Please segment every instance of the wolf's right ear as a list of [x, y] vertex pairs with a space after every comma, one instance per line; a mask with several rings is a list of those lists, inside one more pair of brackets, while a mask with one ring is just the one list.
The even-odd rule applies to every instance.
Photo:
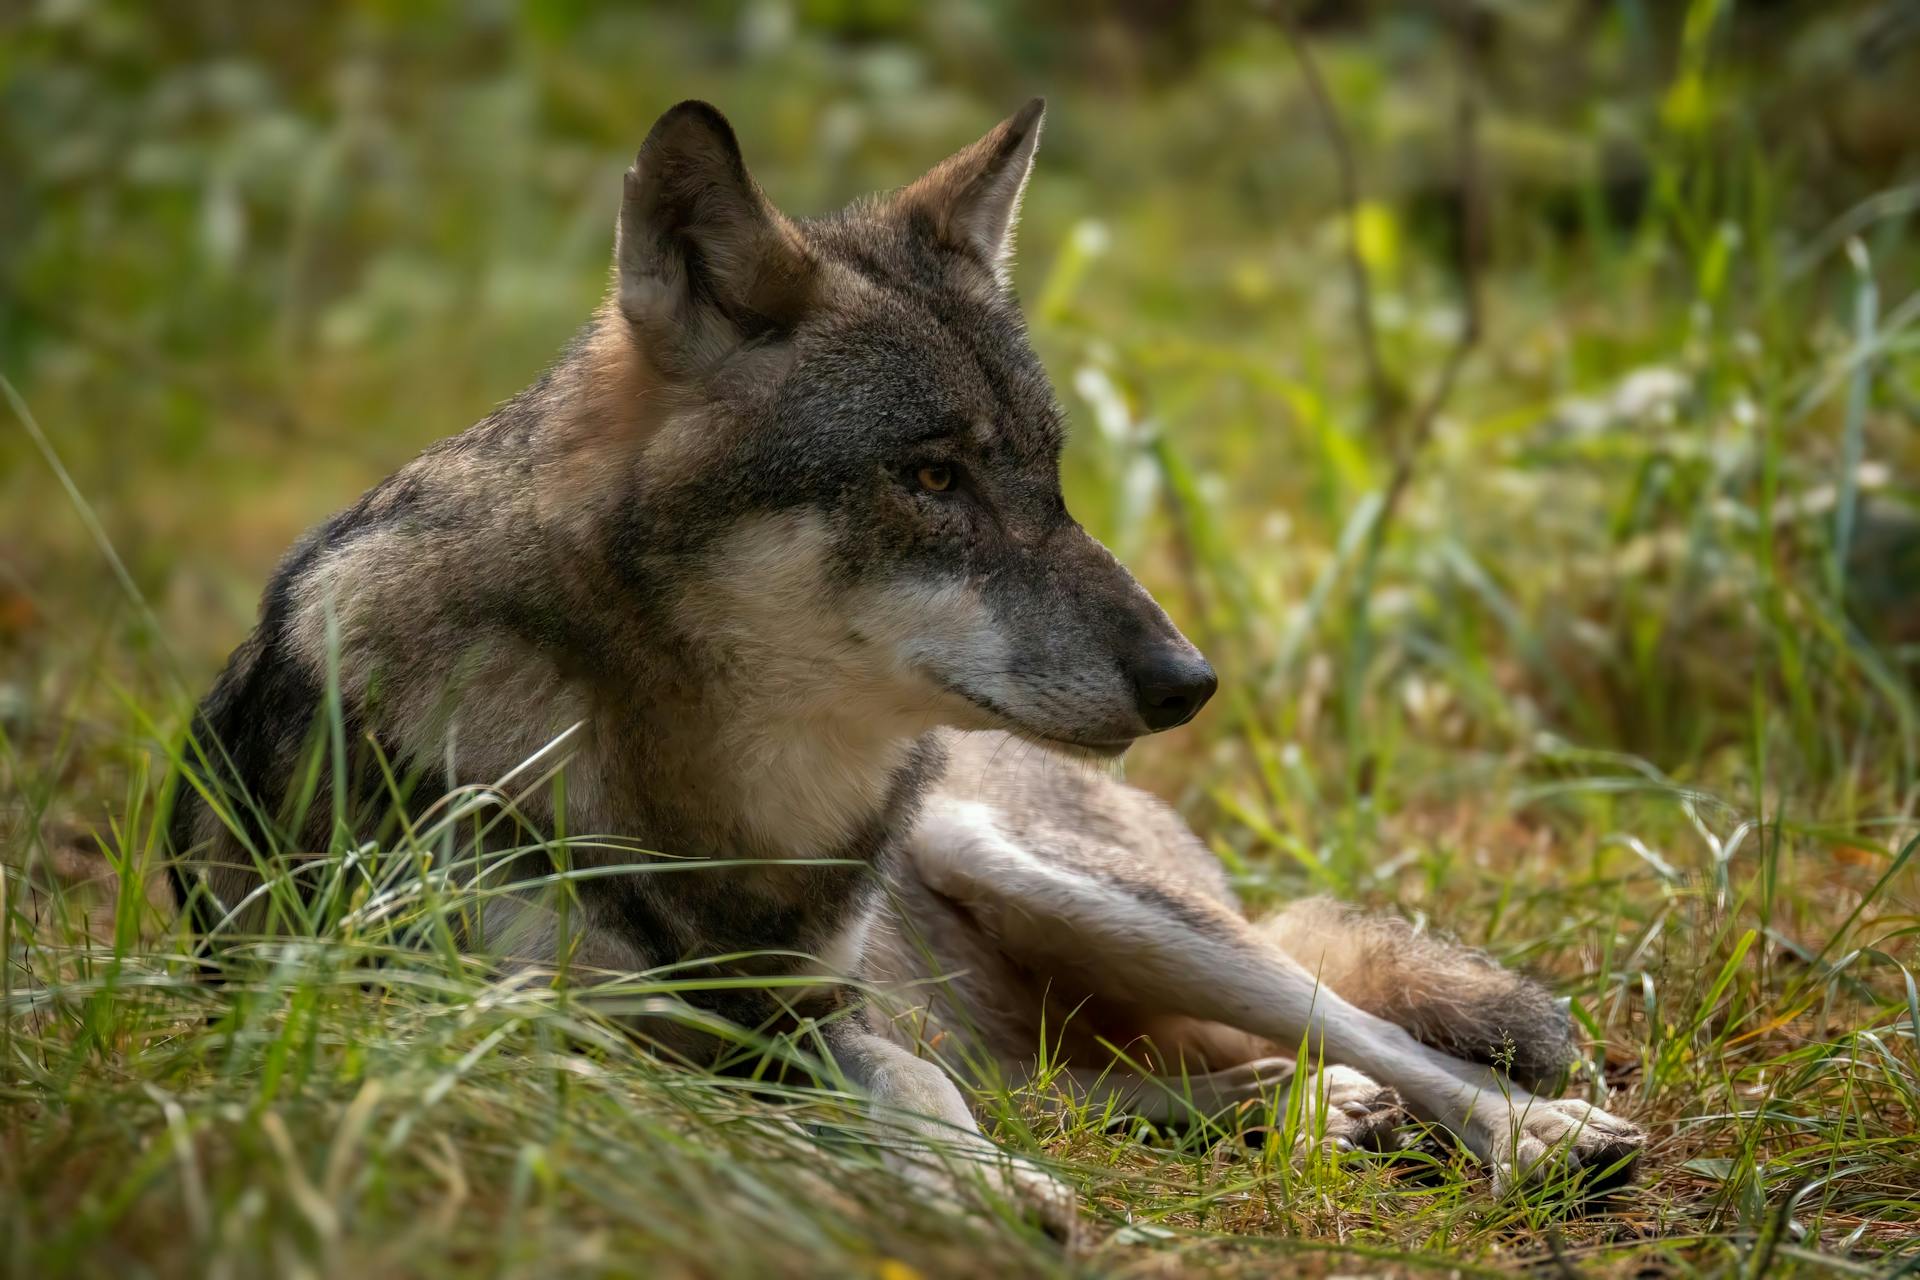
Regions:
[[955, 154], [894, 196], [894, 203], [910, 220], [919, 219], [946, 245], [970, 255], [989, 268], [1002, 287], [1007, 285], [1014, 229], [1045, 115], [1045, 100], [1036, 97], [978, 141]]
[[815, 276], [814, 261], [795, 228], [766, 199], [747, 172], [734, 133], [722, 114], [706, 102], [686, 101], [670, 109], [654, 125], [626, 176], [616, 241], [617, 299], [622, 314], [640, 331], [649, 354], [667, 371], [689, 372], [712, 365], [748, 340], [777, 334], [794, 326], [809, 304]]

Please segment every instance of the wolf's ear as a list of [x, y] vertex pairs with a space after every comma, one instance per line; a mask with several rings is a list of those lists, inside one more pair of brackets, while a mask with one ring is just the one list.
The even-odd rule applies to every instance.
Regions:
[[654, 125], [626, 176], [616, 241], [617, 297], [621, 311], [642, 333], [652, 354], [672, 370], [709, 366], [749, 339], [774, 335], [791, 328], [805, 311], [812, 293], [815, 263], [796, 229], [765, 198], [746, 170], [734, 133], [723, 115], [708, 103], [688, 100], [670, 109]]
[[896, 205], [910, 218], [926, 217], [936, 234], [946, 245], [977, 257], [1005, 285], [1019, 208], [1041, 131], [1046, 102], [1036, 97], [974, 144], [953, 155], [899, 194]]

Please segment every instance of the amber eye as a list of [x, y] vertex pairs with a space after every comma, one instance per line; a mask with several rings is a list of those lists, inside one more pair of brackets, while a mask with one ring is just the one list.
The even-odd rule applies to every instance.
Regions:
[[939, 493], [948, 491], [952, 487], [954, 479], [952, 468], [941, 465], [929, 465], [920, 467], [917, 472], [917, 479], [922, 488], [929, 492]]

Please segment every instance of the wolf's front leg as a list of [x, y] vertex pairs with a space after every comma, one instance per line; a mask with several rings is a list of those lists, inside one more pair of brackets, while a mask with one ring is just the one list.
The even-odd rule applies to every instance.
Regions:
[[1346, 1064], [1398, 1091], [1415, 1112], [1452, 1130], [1494, 1170], [1496, 1183], [1545, 1180], [1556, 1170], [1583, 1169], [1604, 1177], [1618, 1176], [1638, 1153], [1645, 1135], [1634, 1125], [1584, 1103], [1535, 1097], [1494, 1071], [1424, 1046], [1402, 1027], [1353, 1006], [1283, 951], [1267, 943], [1226, 904], [1196, 896], [1172, 898], [1164, 886], [1129, 884], [1121, 874], [1094, 874], [1038, 856], [1007, 838], [985, 806], [949, 801], [928, 808], [909, 847], [917, 870], [931, 888], [958, 903], [1003, 950], [1039, 971], [1055, 968], [1132, 1007], [1228, 1024], [1287, 1048], [1305, 1043], [1308, 1056]]
[[909, 1144], [888, 1149], [888, 1162], [934, 1197], [966, 1200], [969, 1190], [985, 1186], [1015, 1201], [1055, 1237], [1071, 1242], [1078, 1226], [1074, 1189], [1044, 1171], [998, 1148], [980, 1131], [957, 1085], [940, 1067], [851, 1021], [835, 1023], [825, 1030], [829, 1046], [842, 1073], [871, 1097], [877, 1117], [900, 1127]]

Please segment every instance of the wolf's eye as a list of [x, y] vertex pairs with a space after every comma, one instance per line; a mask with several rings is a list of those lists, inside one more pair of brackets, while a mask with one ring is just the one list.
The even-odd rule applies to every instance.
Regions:
[[921, 488], [929, 492], [940, 493], [950, 490], [954, 482], [954, 473], [950, 467], [943, 465], [926, 465], [917, 469], [916, 478]]

